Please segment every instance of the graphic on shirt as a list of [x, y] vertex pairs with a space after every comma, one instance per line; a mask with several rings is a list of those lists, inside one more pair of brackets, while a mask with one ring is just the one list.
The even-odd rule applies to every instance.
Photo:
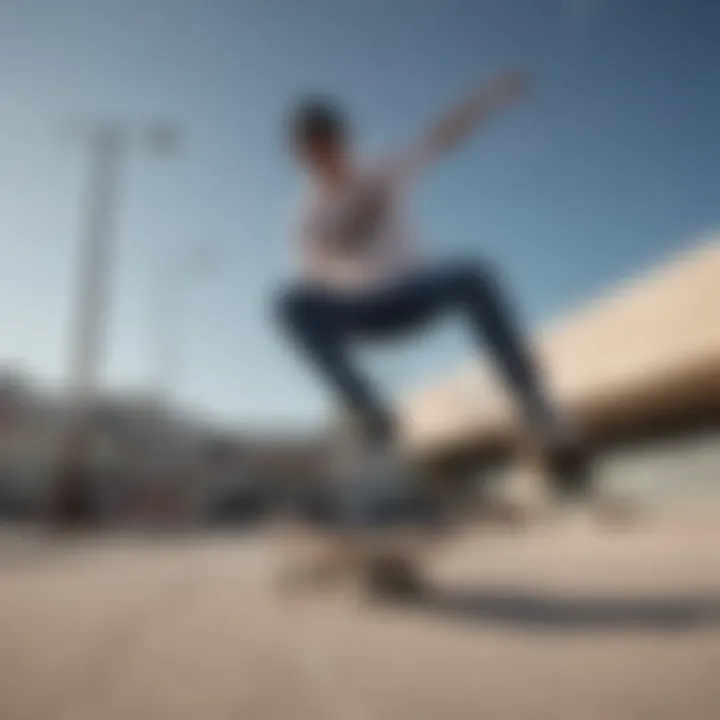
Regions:
[[359, 173], [343, 188], [336, 190], [318, 187], [311, 198], [306, 202], [300, 222], [301, 259], [306, 278], [319, 283], [345, 289], [366, 287], [403, 272], [410, 260], [409, 253], [410, 240], [405, 225], [402, 209], [407, 173], [398, 171], [397, 164], [384, 163]]
[[320, 239], [324, 251], [335, 254], [346, 255], [355, 255], [369, 251], [372, 245], [377, 243], [383, 227], [387, 225], [391, 204], [387, 190], [382, 184], [375, 182], [365, 182], [355, 187], [330, 211], [323, 216], [315, 217], [316, 225], [314, 234]]

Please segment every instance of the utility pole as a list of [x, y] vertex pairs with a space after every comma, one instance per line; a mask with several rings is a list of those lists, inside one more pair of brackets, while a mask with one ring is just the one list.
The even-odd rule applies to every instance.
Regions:
[[[116, 223], [119, 206], [121, 172], [130, 143], [130, 129], [116, 122], [100, 122], [91, 126], [86, 136], [89, 153], [89, 172], [80, 242], [78, 265], [74, 286], [76, 290], [71, 328], [68, 376], [68, 412], [56, 476], [52, 487], [51, 512], [53, 519], [61, 525], [85, 524], [92, 515], [89, 469], [89, 454], [92, 446], [93, 416], [99, 372], [104, 352], [110, 307]], [[158, 123], [149, 129], [148, 138], [158, 152], [167, 153], [175, 149], [176, 134], [173, 126]]]
[[120, 126], [112, 123], [101, 123], [92, 127], [87, 136], [89, 155], [89, 169], [77, 271], [74, 281], [75, 295], [70, 334], [68, 381], [67, 416], [57, 470], [52, 489], [51, 506], [52, 519], [61, 526], [85, 524], [92, 514], [87, 462], [92, 432], [92, 411], [101, 355], [103, 351], [109, 306], [115, 223], [118, 207], [120, 172], [127, 144], [126, 134]]
[[155, 311], [151, 328], [153, 353], [153, 376], [151, 380], [152, 392], [159, 406], [169, 408], [172, 404], [179, 373], [182, 369], [182, 355], [188, 330], [189, 294], [200, 284], [216, 277], [220, 270], [217, 250], [210, 244], [200, 244], [194, 245], [180, 245], [174, 254], [163, 253], [155, 273], [153, 291]]
[[126, 135], [120, 127], [109, 124], [95, 127], [89, 139], [90, 169], [86, 205], [86, 215], [82, 232], [74, 313], [74, 326], [71, 331], [69, 374], [71, 408], [75, 417], [86, 416], [90, 407], [97, 382], [100, 363], [105, 344], [107, 326], [106, 319], [110, 311], [111, 276], [114, 254], [114, 237], [118, 207], [120, 171], [127, 144]]
[[181, 323], [187, 322], [187, 318], [183, 318], [182, 305], [186, 268], [179, 263], [180, 255], [161, 258], [153, 280], [153, 292], [155, 304], [151, 333], [152, 351], [152, 367], [151, 392], [159, 408], [169, 412], [172, 406], [179, 363], [181, 327]]

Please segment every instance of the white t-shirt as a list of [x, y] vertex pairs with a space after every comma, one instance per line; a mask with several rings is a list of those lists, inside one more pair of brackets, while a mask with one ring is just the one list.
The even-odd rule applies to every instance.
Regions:
[[298, 224], [301, 266], [304, 277], [310, 283], [345, 291], [360, 291], [391, 281], [409, 270], [416, 262], [414, 239], [406, 224], [403, 211], [405, 192], [418, 166], [424, 159], [424, 153], [413, 153], [370, 169], [358, 171], [355, 177], [341, 189], [312, 188], [301, 209]]

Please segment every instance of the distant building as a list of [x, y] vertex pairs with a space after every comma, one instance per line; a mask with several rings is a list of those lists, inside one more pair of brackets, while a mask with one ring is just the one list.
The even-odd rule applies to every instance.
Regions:
[[[317, 483], [324, 471], [324, 448], [318, 439], [287, 434], [261, 434], [245, 435], [219, 430], [188, 415], [174, 413], [142, 396], [123, 395], [99, 397], [92, 412], [92, 439], [87, 459], [87, 476], [95, 514], [101, 522], [140, 525], [198, 526], [210, 522], [245, 522], [267, 513], [290, 497]], [[40, 515], [52, 489], [67, 428], [67, 399], [60, 393], [43, 392], [15, 372], [0, 374], [0, 516]]]
[[293, 501], [299, 495], [305, 495], [328, 481], [328, 468], [326, 446], [321, 438], [289, 434], [249, 434], [232, 440], [227, 439], [221, 446], [211, 447], [211, 453], [205, 458], [204, 487], [204, 515], [210, 521], [230, 522], [244, 517], [272, 512]]

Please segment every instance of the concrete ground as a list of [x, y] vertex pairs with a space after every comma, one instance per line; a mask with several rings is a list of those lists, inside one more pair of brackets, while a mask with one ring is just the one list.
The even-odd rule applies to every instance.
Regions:
[[596, 531], [585, 525], [565, 524], [515, 533], [490, 531], [452, 543], [431, 563], [438, 593], [413, 609], [374, 605], [346, 591], [279, 597], [271, 588], [278, 547], [266, 537], [212, 536], [169, 540], [133, 538], [54, 542], [29, 534], [0, 537], [0, 719], [5, 720], [404, 720], [517, 719], [580, 720], [711, 720], [720, 717], [720, 526], [662, 523], [628, 529]]

